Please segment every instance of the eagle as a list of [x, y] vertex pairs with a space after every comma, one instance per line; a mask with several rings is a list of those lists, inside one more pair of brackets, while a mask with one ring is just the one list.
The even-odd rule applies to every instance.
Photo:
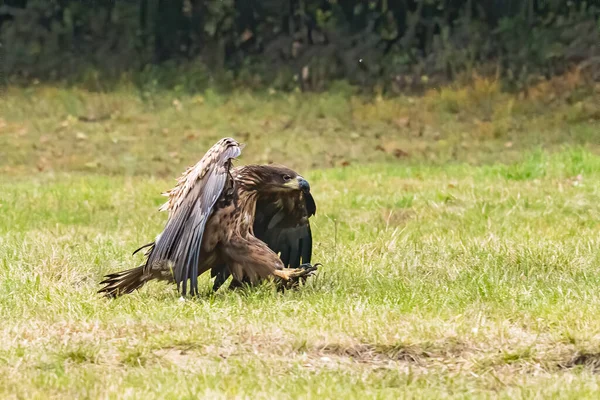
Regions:
[[218, 290], [232, 276], [231, 287], [257, 283], [270, 278], [282, 289], [294, 286], [314, 274], [317, 266], [311, 265], [312, 237], [309, 220], [316, 212], [316, 205], [308, 182], [295, 171], [280, 165], [251, 165], [232, 167], [232, 160], [241, 154], [242, 146], [233, 138], [223, 138], [212, 147], [197, 164], [187, 169], [178, 180], [176, 186], [165, 194], [169, 199], [159, 210], [169, 212], [165, 228], [154, 241], [139, 248], [133, 254], [146, 248], [145, 263], [136, 268], [106, 275], [99, 292], [109, 297], [115, 297], [132, 292], [151, 280], [160, 280], [174, 282], [182, 296], [198, 294], [198, 276], [210, 270], [214, 278], [213, 290]]

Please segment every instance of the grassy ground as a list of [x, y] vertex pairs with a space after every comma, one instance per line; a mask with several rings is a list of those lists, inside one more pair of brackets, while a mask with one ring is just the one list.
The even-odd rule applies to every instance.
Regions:
[[[500, 93], [493, 82], [477, 81], [473, 87], [432, 92], [423, 97], [367, 100], [339, 93], [320, 95], [283, 94], [177, 97], [172, 94], [137, 94], [130, 91], [102, 94], [52, 88], [10, 89], [0, 101], [0, 307], [0, 397], [5, 398], [189, 398], [202, 397], [297, 398], [410, 398], [519, 397], [594, 398], [600, 387], [600, 277], [600, 87], [578, 85], [576, 79], [567, 77], [530, 90], [526, 98]], [[181, 303], [172, 286], [154, 283], [131, 295], [110, 302], [94, 294], [103, 274], [139, 264], [129, 253], [161, 230], [165, 216], [155, 211], [163, 199], [158, 193], [170, 187], [185, 165], [194, 163], [215, 140], [228, 134], [248, 143], [240, 162], [280, 162], [297, 168], [310, 180], [319, 210], [314, 220], [315, 260], [324, 264], [318, 276], [302, 289], [278, 295], [269, 285], [245, 291], [211, 293], [208, 279], [202, 280], [200, 298]]]

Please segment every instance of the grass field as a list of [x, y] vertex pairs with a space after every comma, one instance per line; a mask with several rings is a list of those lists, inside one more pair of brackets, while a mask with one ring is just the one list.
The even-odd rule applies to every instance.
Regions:
[[[9, 398], [491, 398], [596, 398], [600, 387], [600, 125], [600, 87], [580, 85], [575, 78], [566, 77], [532, 89], [526, 97], [501, 93], [494, 82], [479, 80], [471, 87], [445, 89], [416, 97], [365, 99], [345, 93], [313, 95], [269, 93], [186, 97], [168, 93], [142, 94], [127, 90], [103, 94], [48, 87], [7, 90], [0, 104], [0, 398]], [[208, 278], [201, 280], [201, 297], [181, 303], [173, 286], [153, 282], [132, 295], [110, 301], [95, 295], [103, 274], [137, 265], [142, 256], [131, 257], [131, 251], [161, 231], [166, 216], [155, 211], [164, 199], [159, 193], [171, 187], [186, 165], [195, 163], [215, 140], [230, 135], [248, 144], [239, 163], [276, 161], [297, 168], [310, 182], [319, 209], [312, 225], [315, 238], [314, 261], [324, 263], [318, 275], [301, 289], [280, 294], [268, 285], [248, 290], [211, 292]]]

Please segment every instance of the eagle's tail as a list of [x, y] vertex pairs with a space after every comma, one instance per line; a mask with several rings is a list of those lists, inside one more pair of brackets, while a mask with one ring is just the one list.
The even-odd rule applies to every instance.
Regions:
[[121, 295], [130, 293], [144, 285], [151, 277], [150, 275], [145, 273], [144, 270], [145, 265], [138, 266], [139, 267], [111, 274], [105, 276], [105, 279], [99, 284], [106, 285], [97, 292], [102, 293], [106, 296], [114, 298]]

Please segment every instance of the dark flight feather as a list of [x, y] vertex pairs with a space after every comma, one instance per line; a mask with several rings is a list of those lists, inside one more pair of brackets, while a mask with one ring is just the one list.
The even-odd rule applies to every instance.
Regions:
[[312, 235], [308, 218], [316, 214], [316, 205], [312, 196], [309, 192], [301, 192], [294, 196], [280, 197], [266, 196], [257, 202], [254, 226], [254, 232], [257, 238], [265, 242], [274, 252], [279, 254], [284, 265], [289, 268], [297, 268], [302, 264], [311, 262], [312, 250]]

